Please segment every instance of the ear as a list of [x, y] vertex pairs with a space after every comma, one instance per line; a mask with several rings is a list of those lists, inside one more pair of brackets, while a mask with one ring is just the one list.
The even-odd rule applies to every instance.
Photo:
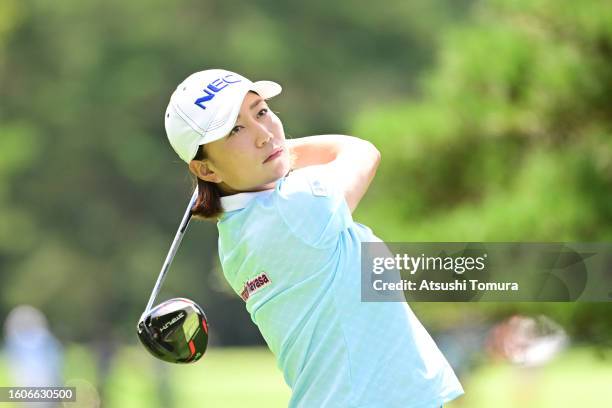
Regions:
[[191, 160], [189, 164], [189, 168], [192, 174], [205, 181], [216, 183], [222, 182], [221, 177], [211, 169], [207, 161], [205, 160]]

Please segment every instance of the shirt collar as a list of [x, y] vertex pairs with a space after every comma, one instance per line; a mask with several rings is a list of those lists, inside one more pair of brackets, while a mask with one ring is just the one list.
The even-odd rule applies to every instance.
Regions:
[[[241, 209], [246, 207], [253, 200], [258, 197], [262, 197], [270, 194], [274, 192], [276, 187], [279, 183], [281, 179], [279, 179], [275, 184], [275, 188], [270, 189], [261, 191], [240, 193], [221, 197], [221, 205], [224, 212], [229, 212]], [[284, 177], [286, 177], [292, 173], [293, 169], [290, 169]]]
[[221, 197], [221, 204], [224, 212], [229, 212], [244, 208], [253, 200], [258, 197], [262, 197], [270, 194], [274, 192], [274, 189], [265, 190], [254, 192], [245, 192], [232, 195], [226, 196]]

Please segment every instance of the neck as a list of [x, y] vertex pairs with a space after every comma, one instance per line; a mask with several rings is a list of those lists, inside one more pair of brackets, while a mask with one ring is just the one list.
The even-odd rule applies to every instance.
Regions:
[[[264, 185], [255, 187], [251, 189], [242, 190], [238, 190], [234, 189], [225, 183], [223, 182], [219, 183], [218, 186], [220, 190], [220, 194], [222, 197], [236, 194], [244, 192], [254, 192], [267, 190], [274, 189], [276, 184], [277, 180]], [[294, 169], [289, 169], [287, 173], [283, 177], [288, 176]]]

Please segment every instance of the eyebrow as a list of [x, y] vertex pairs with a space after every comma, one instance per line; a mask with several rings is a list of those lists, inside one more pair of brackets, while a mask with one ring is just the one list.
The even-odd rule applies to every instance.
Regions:
[[249, 109], [253, 109], [255, 107], [264, 100], [263, 98], [259, 98], [259, 99], [255, 101], [250, 105]]
[[[262, 98], [260, 98], [255, 101], [249, 106], [249, 109], [252, 109], [265, 100]], [[237, 119], [237, 120], [240, 119], [241, 114], [238, 114]]]

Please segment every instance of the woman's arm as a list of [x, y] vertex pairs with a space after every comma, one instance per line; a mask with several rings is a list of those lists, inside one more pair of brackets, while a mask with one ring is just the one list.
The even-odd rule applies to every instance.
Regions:
[[287, 140], [287, 144], [294, 158], [293, 169], [311, 166], [319, 166], [331, 176], [343, 191], [349, 208], [353, 212], [368, 188], [376, 172], [380, 159], [380, 153], [372, 143], [352, 136], [334, 135], [320, 135]]

